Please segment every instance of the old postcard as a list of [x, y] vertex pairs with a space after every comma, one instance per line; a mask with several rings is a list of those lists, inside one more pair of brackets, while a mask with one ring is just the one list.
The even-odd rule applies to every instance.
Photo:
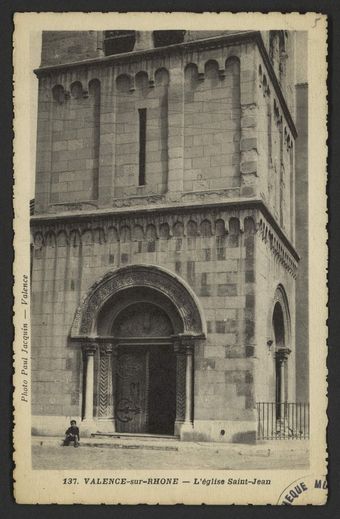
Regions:
[[327, 290], [326, 202], [327, 20], [322, 14], [283, 14], [19, 13], [14, 17], [15, 285], [15, 369], [14, 492], [17, 503], [152, 504], [226, 504], [321, 505], [327, 502], [326, 392]]

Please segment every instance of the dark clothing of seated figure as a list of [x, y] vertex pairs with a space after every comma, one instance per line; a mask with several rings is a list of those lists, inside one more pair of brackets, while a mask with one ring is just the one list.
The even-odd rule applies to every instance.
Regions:
[[65, 435], [64, 444], [62, 445], [67, 446], [72, 442], [74, 442], [74, 446], [77, 447], [79, 443], [79, 428], [76, 426], [71, 426], [66, 430]]

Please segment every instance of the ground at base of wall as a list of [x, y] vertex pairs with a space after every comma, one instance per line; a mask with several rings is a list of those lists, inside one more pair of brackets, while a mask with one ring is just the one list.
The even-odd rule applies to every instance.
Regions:
[[220, 470], [243, 469], [247, 470], [256, 469], [292, 469], [309, 468], [309, 443], [303, 440], [274, 442], [267, 442], [253, 445], [182, 442], [173, 440], [169, 441], [143, 441], [139, 439], [109, 441], [94, 439], [86, 439], [80, 442], [80, 446], [77, 450], [72, 446], [62, 447], [62, 438], [42, 437], [32, 437], [32, 468], [39, 470], [62, 470], [73, 469], [78, 470], [147, 469], [215, 469]]

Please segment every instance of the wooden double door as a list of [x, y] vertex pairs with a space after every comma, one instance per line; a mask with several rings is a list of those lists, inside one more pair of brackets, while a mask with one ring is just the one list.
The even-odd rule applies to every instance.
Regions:
[[127, 433], [141, 433], [173, 435], [176, 412], [176, 372], [175, 355], [172, 344], [165, 344], [153, 345], [120, 345], [118, 349], [118, 355], [115, 375], [116, 379], [116, 396], [115, 401], [116, 431]]

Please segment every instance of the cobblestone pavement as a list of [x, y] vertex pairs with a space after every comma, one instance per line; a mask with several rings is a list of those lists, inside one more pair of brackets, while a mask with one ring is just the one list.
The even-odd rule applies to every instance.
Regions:
[[34, 469], [47, 469], [51, 470], [70, 469], [88, 469], [92, 470], [123, 469], [249, 469], [299, 469], [308, 467], [309, 448], [307, 442], [275, 442], [259, 445], [243, 445], [237, 444], [222, 445], [218, 444], [172, 443], [161, 444], [156, 442], [110, 442], [94, 443], [85, 442], [78, 448], [61, 446], [61, 442], [57, 438], [53, 441], [44, 439], [34, 438], [32, 446], [32, 464]]

